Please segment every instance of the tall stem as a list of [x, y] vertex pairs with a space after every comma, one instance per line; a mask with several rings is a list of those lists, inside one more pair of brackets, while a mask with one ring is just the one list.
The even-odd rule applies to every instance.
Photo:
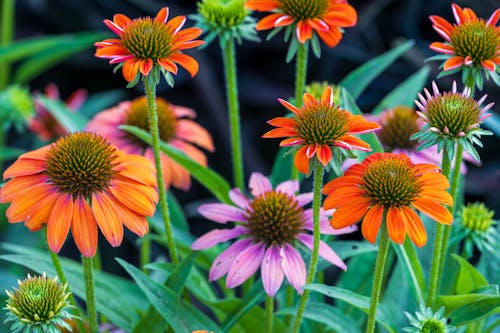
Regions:
[[174, 264], [178, 264], [179, 262], [177, 251], [174, 240], [167, 199], [167, 194], [161, 164], [160, 141], [156, 100], [156, 84], [152, 82], [155, 81], [149, 76], [143, 79], [147, 101], [150, 130], [156, 171], [159, 194], [159, 203], [161, 210], [166, 234], [167, 242], [170, 253], [171, 259]]
[[[1, 0], [0, 17], [0, 47], [4, 47], [10, 44], [13, 38], [14, 31], [15, 17], [15, 0]], [[10, 62], [0, 62], [0, 90], [4, 89], [7, 85], [9, 80], [10, 70]]]
[[273, 322], [274, 316], [274, 298], [271, 296], [267, 296], [266, 299], [265, 303], [266, 309], [266, 333], [272, 333], [273, 331], [273, 326], [274, 320]]
[[243, 190], [244, 184], [244, 177], [242, 153], [241, 141], [240, 118], [239, 112], [238, 93], [235, 50], [235, 44], [233, 39], [230, 37], [222, 47], [223, 62], [225, 75], [230, 126], [231, 138], [232, 156], [233, 174], [235, 186]]
[[97, 316], [97, 312], [96, 307], [94, 286], [93, 269], [93, 258], [87, 258], [82, 256], [82, 261], [84, 276], [86, 295], [86, 299], [87, 309], [90, 331], [92, 333], [98, 333]]
[[[443, 259], [444, 255], [443, 251], [444, 225], [437, 222], [436, 229], [434, 245], [433, 256], [429, 286], [428, 302], [427, 302], [430, 307], [433, 307], [439, 288], [439, 284], [440, 278]], [[451, 165], [451, 161], [448, 156], [448, 153], [446, 148], [443, 149], [442, 166], [442, 174], [447, 178], [449, 178], [450, 171]]]
[[388, 232], [387, 228], [385, 224], [385, 215], [384, 217], [382, 232], [380, 238], [380, 242], [375, 265], [375, 269], [371, 295], [370, 302], [370, 306], [368, 314], [368, 319], [367, 324], [366, 333], [373, 333], [375, 329], [376, 320], [376, 313], [379, 301], [384, 278], [384, 273], [389, 247], [389, 241]]
[[[320, 238], [320, 218], [321, 196], [321, 190], [323, 183], [323, 175], [324, 167], [318, 162], [314, 170], [313, 191], [314, 198], [313, 201], [313, 246], [310, 265], [306, 279], [306, 284], [310, 284], [314, 282], [314, 278], [316, 272], [319, 254]], [[310, 292], [309, 290], [304, 290], [299, 303], [296, 316], [293, 327], [293, 333], [297, 333], [299, 332], [303, 316]]]

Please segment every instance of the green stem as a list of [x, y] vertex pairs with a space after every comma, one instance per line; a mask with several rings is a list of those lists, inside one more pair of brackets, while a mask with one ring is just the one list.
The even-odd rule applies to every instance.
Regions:
[[267, 296], [266, 299], [265, 303], [266, 309], [266, 333], [272, 333], [273, 331], [274, 307], [274, 298], [271, 296]]
[[[299, 44], [296, 56], [295, 91], [295, 106], [299, 108], [301, 107], [303, 102], [302, 99], [305, 90], [307, 74], [308, 52], [308, 43], [304, 44]], [[292, 163], [291, 175], [292, 179], [299, 179], [299, 173], [296, 167]]]
[[229, 38], [226, 43], [222, 47], [223, 62], [224, 68], [226, 85], [228, 106], [231, 138], [233, 173], [234, 181], [235, 186], [243, 190], [244, 186], [244, 177], [242, 153], [241, 141], [240, 118], [239, 111], [238, 92], [236, 68], [235, 45], [233, 38]]
[[144, 267], [149, 263], [150, 259], [151, 247], [151, 238], [149, 237], [145, 237], [144, 239], [143, 237], [140, 247], [140, 266], [143, 272], [147, 274], [148, 270]]
[[[313, 201], [313, 233], [314, 239], [310, 265], [306, 279], [306, 284], [310, 284], [314, 282], [314, 278], [316, 272], [319, 254], [320, 236], [320, 218], [321, 196], [321, 191], [323, 180], [324, 167], [318, 162], [314, 170], [313, 191], [314, 198]], [[303, 316], [310, 292], [309, 290], [305, 290], [302, 295], [299, 303], [296, 316], [293, 327], [293, 333], [297, 333], [299, 332]]]
[[380, 238], [380, 242], [375, 265], [375, 269], [370, 302], [370, 306], [368, 314], [368, 319], [367, 324], [366, 333], [373, 333], [375, 329], [376, 319], [376, 313], [379, 301], [384, 278], [384, 274], [385, 266], [389, 249], [389, 241], [388, 232], [387, 228], [385, 224], [385, 214], [384, 216], [384, 222], [382, 228], [382, 232]]
[[[15, 0], [1, 0], [0, 16], [0, 47], [4, 47], [10, 44], [13, 38], [15, 21]], [[6, 62], [0, 62], [0, 90], [3, 90], [7, 85], [9, 80], [10, 72], [10, 63], [5, 61]]]
[[158, 122], [158, 118], [156, 100], [156, 85], [151, 75], [143, 79], [147, 101], [150, 130], [152, 141], [152, 145], [155, 163], [156, 172], [159, 195], [159, 205], [160, 205], [166, 234], [167, 242], [170, 253], [171, 259], [174, 264], [178, 264], [179, 262], [177, 251], [174, 240], [167, 199], [167, 194], [161, 164], [160, 141]]
[[[432, 308], [435, 302], [439, 288], [439, 284], [441, 273], [442, 265], [444, 254], [442, 250], [443, 249], [444, 229], [444, 225], [440, 223], [436, 223], [436, 228], [432, 263], [430, 280], [429, 284], [428, 305]], [[447, 178], [449, 178], [451, 165], [451, 161], [448, 156], [448, 153], [446, 148], [443, 149], [442, 166], [442, 174]]]
[[87, 258], [82, 256], [82, 261], [84, 276], [86, 295], [86, 299], [87, 309], [90, 331], [92, 333], [98, 333], [97, 314], [95, 296], [94, 286], [93, 269], [93, 258]]

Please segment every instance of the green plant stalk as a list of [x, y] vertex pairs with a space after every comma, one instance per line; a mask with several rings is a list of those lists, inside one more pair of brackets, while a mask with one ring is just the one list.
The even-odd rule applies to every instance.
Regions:
[[[303, 102], [302, 97], [305, 90], [307, 74], [308, 52], [308, 43], [304, 44], [299, 44], [297, 51], [296, 58], [295, 88], [295, 107], [300, 108]], [[291, 175], [292, 179], [299, 180], [299, 173], [297, 169], [292, 162], [291, 171]]]
[[144, 267], [150, 262], [151, 248], [151, 239], [150, 237], [146, 237], [142, 239], [140, 247], [140, 266], [143, 272], [147, 274], [149, 270]]
[[390, 244], [389, 240], [387, 227], [385, 223], [385, 211], [382, 226], [379, 247], [375, 264], [375, 269], [369, 308], [367, 324], [366, 333], [373, 333], [375, 329], [376, 321], [376, 313], [379, 301], [384, 278], [384, 272]]
[[[324, 169], [321, 163], [317, 162], [314, 170], [313, 191], [313, 235], [314, 239], [310, 265], [306, 279], [306, 284], [310, 284], [314, 282], [314, 278], [316, 273], [319, 255], [320, 237], [320, 218], [321, 196], [321, 190], [323, 183], [323, 175]], [[301, 296], [297, 310], [297, 312], [293, 326], [293, 333], [297, 333], [299, 332], [303, 316], [310, 292], [310, 290], [305, 290]]]
[[[15, 0], [1, 0], [1, 7], [0, 11], [1, 15], [0, 24], [0, 47], [4, 47], [10, 44], [13, 38], [15, 21]], [[0, 62], [0, 91], [4, 89], [7, 85], [9, 81], [10, 71], [10, 62]]]
[[242, 151], [240, 121], [238, 96], [238, 92], [236, 68], [235, 43], [233, 38], [229, 38], [224, 45], [221, 45], [222, 49], [224, 71], [226, 84], [228, 108], [230, 127], [231, 139], [232, 157], [234, 185], [242, 190], [244, 189], [244, 177]]
[[[433, 308], [437, 295], [439, 289], [439, 285], [442, 265], [444, 254], [442, 250], [442, 247], [444, 235], [444, 230], [445, 226], [441, 223], [437, 223], [435, 237], [430, 279], [429, 283], [428, 306]], [[450, 174], [451, 162], [448, 156], [447, 150], [446, 148], [443, 149], [442, 166], [442, 174], [448, 179]]]
[[274, 297], [270, 296], [267, 296], [266, 299], [265, 303], [266, 311], [266, 333], [271, 333], [273, 332], [274, 316]]
[[86, 295], [86, 299], [88, 318], [90, 330], [90, 333], [99, 333], [97, 321], [97, 314], [95, 296], [94, 286], [93, 269], [93, 258], [87, 258], [82, 256], [82, 264], [83, 268], [85, 285]]
[[159, 204], [161, 209], [162, 217], [164, 224], [168, 248], [171, 256], [171, 260], [174, 264], [178, 264], [179, 260], [173, 236], [173, 231], [171, 223], [167, 199], [167, 194], [161, 164], [160, 143], [160, 139], [158, 123], [158, 118], [156, 100], [156, 84], [151, 81], [154, 81], [153, 76], [143, 77], [144, 86], [147, 100], [149, 121], [156, 172], [159, 195]]

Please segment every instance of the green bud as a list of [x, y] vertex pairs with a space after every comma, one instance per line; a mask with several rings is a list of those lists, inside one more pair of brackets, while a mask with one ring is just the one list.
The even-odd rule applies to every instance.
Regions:
[[197, 4], [199, 13], [205, 20], [211, 26], [222, 29], [230, 29], [233, 27], [237, 26], [243, 22], [248, 13], [244, 5], [245, 0], [203, 0]]

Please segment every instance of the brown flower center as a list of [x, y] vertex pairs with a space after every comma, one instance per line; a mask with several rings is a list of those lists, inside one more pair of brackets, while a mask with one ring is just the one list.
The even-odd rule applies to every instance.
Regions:
[[482, 20], [478, 20], [456, 26], [451, 33], [451, 43], [457, 55], [463, 57], [470, 56], [476, 65], [481, 61], [495, 58], [497, 50], [500, 45], [500, 33], [496, 27], [486, 24], [486, 21]]
[[169, 30], [165, 24], [148, 17], [133, 20], [125, 29], [121, 38], [123, 45], [131, 54], [140, 59], [149, 59], [156, 60], [167, 57], [171, 54], [171, 50], [173, 39], [173, 31]]
[[413, 108], [402, 106], [398, 106], [393, 108], [382, 121], [382, 127], [378, 134], [381, 142], [388, 151], [392, 151], [395, 149], [403, 149], [412, 150], [417, 144], [417, 140], [410, 140], [411, 135], [415, 134], [419, 129], [418, 122], [417, 124], [418, 116]]
[[315, 18], [321, 17], [326, 11], [328, 7], [328, 0], [312, 0], [308, 1], [300, 0], [281, 0], [281, 10], [286, 14], [292, 17], [298, 21]]
[[256, 240], [264, 242], [268, 246], [275, 244], [280, 245], [293, 242], [298, 234], [303, 230], [304, 221], [303, 208], [298, 206], [298, 202], [292, 197], [282, 192], [273, 191], [269, 191], [255, 198], [250, 204], [250, 208], [246, 210], [248, 221], [246, 226], [250, 231], [250, 233]]
[[93, 193], [101, 191], [107, 188], [115, 173], [113, 169], [114, 165], [113, 161], [118, 157], [115, 153], [116, 149], [109, 144], [103, 137], [94, 133], [82, 132], [73, 133], [61, 138], [52, 145], [47, 154], [47, 174], [49, 179], [59, 191], [72, 194], [74, 196], [81, 196], [88, 197]]

